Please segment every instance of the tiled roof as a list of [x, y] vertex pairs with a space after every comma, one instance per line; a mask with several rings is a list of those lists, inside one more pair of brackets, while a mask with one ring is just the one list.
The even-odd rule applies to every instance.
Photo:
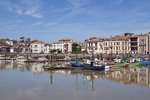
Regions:
[[57, 40], [60, 42], [73, 42], [73, 40], [68, 38], [64, 38], [66, 39]]
[[30, 43], [32, 44], [45, 44], [43, 41], [35, 40]]
[[106, 38], [105, 41], [128, 41], [129, 37], [130, 36], [125, 36], [117, 35], [115, 36], [110, 38]]
[[87, 42], [103, 42], [104, 39], [95, 37], [92, 37], [86, 40], [84, 41]]

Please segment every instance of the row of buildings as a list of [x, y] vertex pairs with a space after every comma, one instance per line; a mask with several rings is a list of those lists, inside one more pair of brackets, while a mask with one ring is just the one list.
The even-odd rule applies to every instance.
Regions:
[[123, 33], [125, 34], [114, 36], [115, 37], [105, 38], [99, 38], [93, 37], [89, 39], [88, 38], [85, 42], [86, 46], [86, 49], [88, 52], [93, 51], [95, 53], [107, 53], [105, 54], [114, 53], [118, 54], [123, 53], [142, 53], [149, 54], [150, 50], [150, 33], [138, 35], [135, 35], [131, 33]]
[[145, 34], [135, 35], [131, 33], [124, 33], [124, 34], [111, 37], [107, 38], [92, 37], [88, 39], [87, 39], [83, 42], [77, 42], [71, 39], [66, 38], [61, 40], [58, 40], [57, 42], [49, 44], [48, 43], [44, 43], [43, 41], [27, 39], [19, 40], [1, 39], [0, 40], [0, 52], [9, 52], [13, 53], [17, 52], [26, 53], [49, 53], [52, 51], [63, 53], [65, 54], [72, 53], [74, 44], [77, 44], [75, 48], [80, 48], [80, 51], [85, 51], [89, 53], [99, 54], [102, 53], [108, 54], [113, 53], [117, 54], [124, 53], [142, 53], [149, 54], [150, 52], [150, 33]]
[[20, 40], [16, 41], [18, 40], [2, 39], [0, 39], [0, 53], [4, 53], [8, 52], [13, 53], [51, 53], [51, 51], [59, 52], [58, 51], [60, 52], [58, 53], [66, 53], [64, 54], [71, 53], [72, 51], [72, 44], [75, 43], [76, 43], [76, 42], [70, 39], [66, 39], [68, 38], [60, 40], [57, 42], [49, 44], [39, 40], [27, 40], [29, 41], [23, 40], [24, 41]]

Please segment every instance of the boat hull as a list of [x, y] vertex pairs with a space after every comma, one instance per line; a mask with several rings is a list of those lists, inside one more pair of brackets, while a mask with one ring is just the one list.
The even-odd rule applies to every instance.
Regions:
[[81, 64], [78, 62], [72, 62], [70, 63], [72, 67], [85, 69], [86, 70], [99, 70], [100, 71], [105, 70], [105, 66], [87, 66], [83, 64]]
[[114, 63], [115, 66], [119, 67], [128, 68], [129, 66], [129, 64], [127, 63]]

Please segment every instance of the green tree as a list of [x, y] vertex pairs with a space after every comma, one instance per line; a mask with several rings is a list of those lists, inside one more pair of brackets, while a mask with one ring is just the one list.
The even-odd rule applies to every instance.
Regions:
[[62, 51], [58, 49], [55, 51], [59, 54], [63, 52]]
[[81, 53], [85, 54], [89, 53], [85, 50], [83, 51], [81, 51]]
[[52, 54], [56, 52], [56, 49], [52, 49], [51, 51], [50, 49], [50, 53], [52, 53]]
[[79, 52], [77, 53], [81, 52], [81, 46], [79, 44], [75, 43], [73, 44], [72, 45], [72, 53], [76, 53]]

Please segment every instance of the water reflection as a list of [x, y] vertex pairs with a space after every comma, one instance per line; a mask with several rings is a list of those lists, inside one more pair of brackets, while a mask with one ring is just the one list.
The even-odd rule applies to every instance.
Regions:
[[142, 85], [150, 87], [150, 69], [148, 68], [133, 68], [125, 70], [111, 72], [111, 73], [112, 74], [108, 73], [104, 76], [104, 78], [117, 81], [118, 82], [126, 84], [135, 84]]
[[[94, 81], [92, 80], [99, 79], [105, 79], [117, 82], [124, 84], [134, 84], [146, 86], [150, 87], [150, 68], [132, 68], [130, 69], [123, 70], [109, 71], [102, 72], [94, 71], [90, 71], [72, 70], [54, 70], [48, 71], [50, 78], [50, 83], [53, 84], [53, 74], [60, 74], [65, 76], [78, 75], [82, 75], [82, 78], [85, 80]], [[40, 74], [44, 73], [44, 70], [42, 66], [47, 65], [49, 64], [47, 63], [27, 63], [10, 61], [0, 61], [0, 69], [2, 70], [19, 69], [20, 69], [21, 72], [27, 71], [31, 71], [35, 74]], [[65, 63], [54, 63], [50, 65], [53, 66], [66, 66], [69, 64]]]
[[96, 79], [105, 79], [117, 82], [124, 84], [134, 84], [146, 86], [150, 87], [150, 70], [149, 68], [145, 68], [139, 69], [140, 68], [136, 68], [132, 69], [122, 70], [110, 72], [99, 72], [85, 71], [69, 70], [59, 70], [55, 71], [55, 70], [49, 72], [50, 76], [50, 81], [52, 85], [53, 80], [51, 79], [53, 79], [52, 75], [54, 74], [58, 74], [58, 73], [66, 76], [67, 75], [82, 75], [82, 76], [84, 80], [92, 81]]
[[[106, 100], [110, 100], [108, 99], [115, 100], [130, 100], [128, 99], [137, 100], [149, 100], [150, 96], [149, 94], [150, 92], [150, 69], [146, 68], [140, 69], [136, 68], [134, 69], [130, 69], [114, 71], [108, 71], [104, 72], [92, 71], [70, 70], [58, 70], [44, 71], [42, 66], [47, 65], [46, 63], [19, 63], [11, 61], [0, 61], [0, 100], [11, 100], [9, 99], [16, 100], [51, 100], [49, 99], [56, 100], [91, 100], [100, 100], [98, 99]], [[48, 65], [55, 66], [65, 66], [68, 64], [64, 63], [59, 63], [51, 64]], [[137, 84], [135, 85], [130, 85], [131, 84]]]

